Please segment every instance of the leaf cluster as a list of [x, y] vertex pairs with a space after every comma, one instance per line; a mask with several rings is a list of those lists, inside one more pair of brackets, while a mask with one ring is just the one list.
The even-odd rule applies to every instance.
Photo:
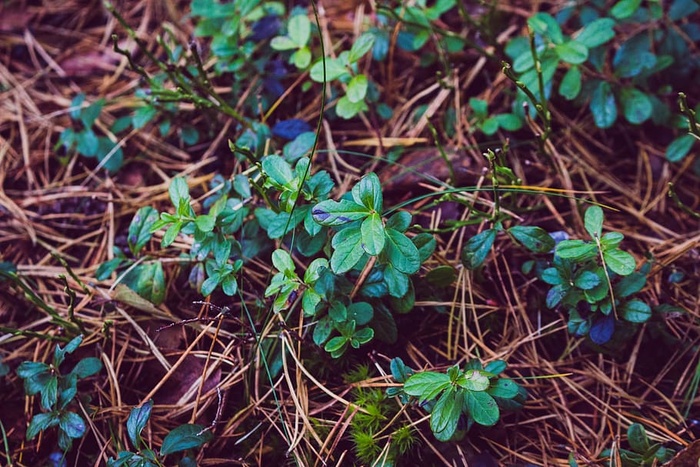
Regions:
[[[638, 423], [632, 423], [627, 430], [627, 438], [630, 448], [616, 450], [615, 455], [618, 456], [621, 462], [621, 467], [638, 467], [658, 465], [668, 462], [674, 457], [675, 451], [671, 449], [666, 448], [659, 443], [651, 443], [646, 433], [644, 426]], [[612, 450], [607, 449], [601, 453], [601, 458], [610, 458], [613, 454]]]
[[58, 447], [66, 453], [71, 448], [73, 439], [81, 438], [86, 433], [86, 424], [80, 415], [68, 409], [69, 404], [73, 401], [78, 392], [77, 382], [101, 372], [102, 364], [99, 359], [92, 357], [87, 357], [80, 360], [68, 374], [61, 373], [60, 367], [64, 362], [67, 355], [73, 353], [79, 346], [84, 336], [79, 335], [66, 344], [63, 348], [56, 346], [51, 363], [25, 361], [20, 364], [17, 370], [18, 376], [24, 380], [25, 393], [30, 396], [40, 395], [40, 406], [44, 412], [34, 415], [27, 429], [26, 435], [27, 441], [35, 438], [40, 432], [58, 426]]

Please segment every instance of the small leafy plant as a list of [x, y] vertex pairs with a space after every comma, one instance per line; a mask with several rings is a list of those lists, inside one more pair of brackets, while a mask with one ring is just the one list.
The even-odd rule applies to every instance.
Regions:
[[[150, 400], [139, 407], [134, 407], [131, 411], [126, 424], [128, 438], [137, 452], [125, 451], [120, 451], [116, 459], [110, 458], [107, 462], [107, 467], [160, 467], [166, 465], [163, 460], [167, 455], [199, 448], [213, 438], [211, 431], [206, 427], [194, 424], [184, 424], [172, 430], [165, 436], [159, 454], [150, 448], [141, 435], [149, 420], [154, 402]], [[179, 465], [197, 465], [192, 457], [187, 456], [180, 461]]]
[[96, 157], [100, 165], [112, 173], [116, 172], [123, 164], [123, 151], [119, 145], [106, 136], [98, 136], [94, 129], [94, 125], [105, 104], [105, 100], [101, 99], [85, 107], [86, 94], [80, 93], [72, 100], [69, 115], [75, 127], [66, 128], [60, 135], [58, 145], [63, 147], [69, 153], [75, 151], [82, 156], [90, 158]]
[[67, 354], [73, 353], [79, 346], [83, 338], [81, 334], [71, 340], [63, 349], [57, 344], [51, 363], [25, 361], [21, 363], [17, 370], [18, 376], [24, 380], [25, 393], [30, 396], [40, 394], [40, 406], [44, 412], [34, 415], [27, 429], [26, 435], [27, 441], [35, 438], [40, 432], [58, 426], [58, 447], [65, 452], [70, 450], [74, 439], [80, 438], [86, 433], [86, 424], [80, 415], [68, 409], [78, 392], [78, 381], [101, 372], [102, 364], [99, 359], [92, 357], [82, 358], [68, 374], [61, 373], [60, 367], [64, 362]]
[[[644, 426], [638, 423], [634, 423], [629, 426], [627, 433], [627, 437], [630, 449], [620, 449], [615, 452], [609, 449], [607, 449], [601, 453], [601, 458], [610, 458], [614, 455], [619, 455], [621, 462], [620, 467], [638, 467], [658, 465], [668, 462], [673, 458], [675, 451], [664, 447], [659, 443], [651, 443], [646, 433]], [[617, 465], [615, 462], [610, 465]]]
[[595, 344], [603, 344], [609, 341], [613, 336], [618, 318], [630, 323], [643, 323], [650, 319], [652, 311], [648, 304], [632, 296], [646, 285], [646, 274], [642, 270], [635, 272], [635, 261], [633, 256], [619, 248], [624, 236], [616, 231], [602, 234], [603, 210], [598, 206], [591, 206], [586, 211], [584, 218], [584, 226], [592, 240], [562, 240], [557, 245], [551, 266], [538, 271], [539, 278], [551, 286], [546, 297], [547, 308], [563, 307], [569, 315], [568, 326], [570, 332], [580, 336], [588, 335]]
[[508, 367], [504, 361], [495, 361], [483, 366], [479, 360], [471, 359], [462, 370], [457, 364], [449, 368], [446, 373], [428, 371], [424, 372], [415, 372], [409, 368], [399, 359], [393, 359], [391, 367], [393, 376], [398, 382], [403, 383], [403, 388], [390, 388], [387, 395], [400, 396], [404, 395], [418, 397], [418, 403], [431, 413], [430, 420], [430, 427], [437, 440], [446, 441], [461, 439], [475, 423], [487, 427], [495, 425], [501, 417], [501, 410], [509, 410], [521, 408], [528, 394], [524, 388], [510, 379], [498, 376]]

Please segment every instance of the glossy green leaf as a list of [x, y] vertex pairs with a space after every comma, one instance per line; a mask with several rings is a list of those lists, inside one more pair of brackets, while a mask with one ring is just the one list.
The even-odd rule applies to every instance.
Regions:
[[335, 110], [337, 115], [342, 118], [347, 119], [353, 118], [355, 116], [359, 113], [367, 110], [368, 108], [364, 100], [361, 100], [354, 102], [349, 99], [347, 94], [339, 99], [336, 105]]
[[365, 74], [358, 74], [351, 79], [347, 86], [347, 91], [346, 95], [350, 102], [355, 103], [359, 102], [365, 99], [367, 93], [368, 85], [368, 80]]
[[364, 56], [367, 53], [371, 50], [374, 44], [375, 38], [374, 34], [366, 32], [356, 39], [353, 44], [349, 53], [348, 58], [349, 63], [354, 63]]
[[295, 270], [295, 266], [294, 262], [289, 253], [285, 250], [281, 249], [278, 249], [273, 252], [271, 257], [273, 265], [279, 272], [294, 274]]
[[313, 340], [316, 345], [321, 346], [327, 341], [331, 334], [333, 330], [333, 320], [329, 316], [325, 316], [319, 320], [314, 328], [313, 336]]
[[626, 321], [636, 323], [643, 323], [647, 321], [651, 318], [652, 312], [648, 304], [638, 299], [633, 299], [623, 304], [621, 308], [622, 316]]
[[547, 13], [539, 12], [529, 18], [527, 22], [530, 27], [535, 32], [547, 38], [555, 44], [559, 44], [563, 43], [563, 35], [560, 27], [554, 17]]
[[488, 105], [486, 100], [474, 98], [473, 97], [469, 99], [469, 105], [472, 109], [475, 115], [478, 119], [482, 120], [486, 118], [488, 114]]
[[624, 238], [624, 235], [618, 232], [608, 232], [602, 236], [600, 242], [603, 249], [606, 250], [617, 248], [620, 244]]
[[359, 261], [362, 257], [364, 253], [362, 246], [362, 235], [359, 229], [349, 228], [337, 233], [334, 238], [334, 251], [331, 257], [330, 264], [332, 271], [337, 274], [342, 274], [353, 268]]
[[666, 159], [670, 162], [679, 162], [688, 154], [697, 140], [693, 135], [685, 134], [674, 139], [667, 148], [665, 153]]
[[499, 114], [494, 117], [498, 123], [499, 127], [507, 131], [517, 131], [521, 129], [523, 124], [523, 120], [515, 114], [511, 113], [507, 113], [503, 114]]
[[288, 36], [277, 36], [272, 39], [270, 43], [270, 47], [275, 50], [281, 51], [292, 50], [298, 48], [297, 44]]
[[134, 113], [132, 120], [132, 125], [136, 130], [141, 129], [152, 120], [157, 116], [158, 110], [155, 106], [147, 105], [138, 108]]
[[642, 290], [646, 283], [647, 278], [645, 274], [638, 272], [634, 272], [629, 275], [621, 279], [614, 287], [614, 293], [616, 298], [625, 298], [634, 294]]
[[610, 13], [612, 16], [618, 19], [625, 19], [629, 17], [635, 13], [641, 4], [641, 0], [620, 0], [611, 8]]
[[82, 437], [86, 430], [86, 426], [84, 420], [77, 414], [73, 412], [67, 411], [62, 413], [59, 418], [59, 428], [70, 438], [76, 439]]
[[169, 195], [173, 206], [177, 208], [181, 205], [183, 201], [189, 203], [190, 197], [189, 192], [189, 188], [186, 181], [184, 177], [175, 177], [171, 182], [169, 188]]
[[641, 454], [645, 453], [649, 450], [650, 444], [644, 426], [638, 423], [634, 423], [629, 426], [627, 433], [628, 439], [631, 448], [636, 452]]
[[625, 276], [631, 274], [635, 270], [636, 263], [632, 255], [624, 251], [617, 249], [613, 249], [611, 250], [607, 250], [603, 252], [603, 257], [607, 267], [618, 275]]
[[400, 383], [404, 383], [409, 377], [415, 373], [411, 368], [406, 365], [400, 357], [396, 357], [391, 360], [390, 365], [390, 369], [392, 376], [396, 381]]
[[152, 238], [151, 228], [159, 218], [158, 211], [149, 206], [145, 206], [138, 209], [129, 226], [127, 240], [129, 248], [133, 255], [137, 255], [140, 251], [148, 242]]
[[262, 161], [262, 167], [264, 171], [274, 182], [277, 186], [282, 187], [294, 188], [293, 183], [295, 177], [291, 167], [288, 162], [281, 157], [276, 155], [268, 155]]
[[313, 207], [312, 211], [313, 219], [319, 224], [327, 226], [336, 226], [341, 225], [366, 218], [370, 213], [368, 208], [355, 202], [344, 199], [338, 201], [330, 200], [325, 200]]
[[160, 453], [163, 456], [183, 451], [200, 447], [213, 438], [211, 431], [207, 430], [203, 427], [199, 425], [190, 424], [186, 424], [173, 429], [163, 440]]
[[90, 129], [87, 129], [75, 134], [76, 148], [77, 152], [84, 156], [91, 157], [96, 156], [99, 148], [99, 140], [96, 134]]
[[617, 119], [617, 109], [615, 99], [610, 84], [604, 81], [600, 81], [593, 92], [590, 104], [590, 109], [593, 114], [594, 120], [597, 127], [603, 129], [611, 127]]
[[102, 368], [102, 362], [98, 358], [92, 357], [85, 357], [78, 362], [75, 366], [71, 372], [76, 375], [78, 379], [83, 379], [96, 374], [100, 372]]
[[588, 290], [592, 289], [597, 286], [600, 285], [601, 281], [600, 277], [592, 271], [584, 270], [575, 276], [574, 282], [575, 286], [583, 290]]
[[640, 124], [651, 118], [653, 106], [649, 96], [636, 88], [623, 88], [620, 94], [620, 99], [624, 114], [627, 121], [633, 124]]
[[447, 374], [427, 371], [423, 372], [417, 373], [409, 377], [404, 384], [404, 390], [407, 394], [412, 396], [421, 397], [437, 390], [443, 390], [450, 386], [450, 379]]
[[465, 405], [470, 415], [474, 420], [477, 423], [483, 426], [493, 426], [498, 422], [500, 415], [500, 411], [496, 402], [492, 396], [485, 392], [480, 391], [476, 392], [470, 391], [465, 391], [464, 395]]
[[558, 45], [555, 48], [557, 55], [564, 61], [571, 64], [578, 65], [584, 63], [588, 58], [588, 49], [586, 46], [579, 42], [571, 40]]
[[200, 215], [196, 217], [195, 222], [196, 227], [202, 232], [212, 232], [216, 224], [216, 217], [210, 214], [207, 215]]
[[288, 24], [288, 35], [297, 47], [303, 47], [308, 43], [311, 33], [311, 24], [309, 19], [306, 15], [300, 14], [290, 17]]
[[386, 235], [385, 253], [388, 260], [396, 270], [409, 275], [417, 272], [420, 268], [420, 254], [417, 248], [411, 240], [404, 234], [393, 229], [385, 229]]
[[479, 370], [469, 369], [457, 380], [457, 384], [461, 387], [470, 391], [485, 391], [489, 387], [490, 383], [489, 378], [480, 371]]
[[575, 38], [576, 42], [583, 44], [590, 49], [605, 44], [615, 37], [614, 27], [616, 23], [613, 19], [607, 18], [599, 18], [587, 24]]
[[446, 287], [452, 284], [456, 281], [457, 277], [457, 272], [454, 267], [446, 265], [442, 265], [444, 266], [439, 266], [431, 270], [426, 274], [425, 279], [432, 285], [440, 287]]
[[40, 432], [52, 427], [58, 425], [60, 421], [57, 413], [53, 412], [48, 413], [39, 413], [34, 415], [31, 420], [26, 432], [26, 439], [31, 440], [39, 434]]
[[372, 319], [374, 314], [372, 306], [366, 302], [356, 302], [347, 307], [347, 311], [348, 319], [354, 320], [358, 326], [362, 326], [368, 324]]
[[486, 259], [496, 238], [496, 229], [488, 229], [469, 239], [464, 246], [461, 255], [462, 264], [469, 269], [475, 269], [482, 265]]
[[602, 208], [598, 206], [594, 205], [589, 207], [586, 211], [584, 215], [584, 225], [586, 230], [592, 238], [600, 239], [602, 234], [602, 227], [604, 218], [604, 214]]
[[392, 297], [401, 298], [408, 292], [409, 286], [409, 280], [408, 275], [398, 271], [392, 264], [388, 264], [384, 270], [384, 280], [387, 285], [389, 293]]
[[132, 409], [126, 424], [127, 430], [127, 434], [131, 442], [135, 449], [140, 449], [142, 445], [140, 435], [147, 424], [150, 417], [153, 404], [152, 398], [140, 406]]
[[123, 283], [143, 298], [156, 305], [160, 305], [165, 300], [165, 279], [161, 261], [152, 263], [144, 263], [137, 266], [131, 270], [124, 276]]
[[320, 83], [324, 83], [324, 63], [325, 65], [325, 79], [327, 82], [336, 80], [342, 76], [349, 74], [347, 67], [342, 62], [340, 59], [336, 59], [326, 58], [325, 60], [321, 60], [317, 62], [311, 67], [309, 76], [314, 81]]
[[545, 253], [550, 251], [555, 247], [555, 243], [552, 237], [542, 228], [535, 226], [515, 226], [508, 229], [508, 232], [519, 242], [526, 248], [531, 251], [537, 253]]
[[571, 259], [576, 261], [580, 261], [585, 259], [589, 259], [597, 255], [597, 246], [593, 243], [586, 242], [579, 240], [562, 240], [556, 247], [556, 254], [560, 257], [566, 259]]
[[579, 95], [582, 87], [581, 80], [582, 75], [579, 67], [575, 66], [572, 66], [563, 77], [558, 91], [561, 96], [568, 100], [573, 100]]
[[499, 378], [496, 382], [487, 389], [487, 393], [494, 397], [497, 397], [505, 399], [511, 399], [517, 396], [519, 392], [518, 385], [510, 379], [504, 378]]
[[379, 179], [375, 172], [371, 172], [360, 179], [360, 180], [352, 189], [352, 196], [355, 203], [359, 204], [379, 214], [381, 214], [383, 207], [383, 196]]
[[507, 363], [502, 360], [495, 360], [488, 363], [483, 369], [487, 372], [492, 374], [497, 375], [503, 372], [507, 367]]
[[462, 403], [457, 393], [453, 390], [446, 390], [438, 400], [433, 408], [430, 419], [430, 427], [437, 439], [444, 442], [450, 440], [456, 431], [459, 421]]

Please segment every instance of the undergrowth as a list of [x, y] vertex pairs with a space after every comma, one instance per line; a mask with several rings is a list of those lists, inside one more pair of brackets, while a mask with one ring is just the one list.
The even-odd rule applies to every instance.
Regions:
[[[2, 452], [9, 465], [270, 465], [450, 465], [480, 462], [507, 465], [654, 465], [695, 446], [698, 380], [698, 192], [697, 126], [700, 23], [696, 1], [568, 3], [533, 12], [518, 3], [410, 2], [291, 4], [261, 0], [184, 2], [103, 4], [100, 16], [69, 3], [63, 12], [11, 2], [1, 8], [33, 24], [35, 33], [20, 34], [0, 20], [0, 92], [12, 118], [0, 117], [0, 245], [0, 369]], [[61, 53], [53, 39], [80, 55], [79, 35], [101, 59], [103, 69]]]

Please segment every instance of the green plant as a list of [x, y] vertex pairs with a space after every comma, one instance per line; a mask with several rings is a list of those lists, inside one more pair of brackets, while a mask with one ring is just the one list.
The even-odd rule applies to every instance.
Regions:
[[41, 407], [44, 412], [33, 416], [27, 429], [26, 435], [27, 441], [35, 438], [40, 432], [52, 427], [58, 426], [58, 447], [66, 453], [71, 448], [73, 439], [81, 438], [86, 433], [86, 424], [80, 415], [68, 409], [69, 404], [73, 401], [78, 392], [78, 381], [96, 374], [101, 370], [102, 364], [99, 359], [92, 357], [87, 357], [80, 360], [68, 374], [61, 373], [60, 367], [65, 360], [67, 354], [73, 353], [79, 346], [83, 338], [82, 334], [73, 339], [63, 348], [56, 346], [51, 363], [25, 361], [20, 364], [17, 370], [18, 376], [24, 380], [24, 388], [27, 395], [31, 396], [39, 394]]
[[277, 36], [272, 39], [270, 45], [274, 50], [283, 51], [293, 50], [289, 58], [289, 63], [294, 64], [295, 67], [301, 70], [305, 70], [311, 64], [312, 55], [308, 45], [311, 37], [311, 22], [306, 14], [295, 14], [289, 18], [287, 26], [287, 34], [282, 36]]
[[368, 76], [358, 71], [358, 61], [371, 51], [376, 37], [370, 32], [365, 32], [354, 41], [350, 50], [341, 52], [336, 59], [323, 58], [315, 63], [310, 70], [310, 78], [314, 81], [320, 83], [335, 81], [346, 85], [346, 90], [344, 95], [338, 99], [335, 109], [336, 114], [340, 117], [346, 119], [352, 118], [361, 112], [368, 110], [366, 101], [369, 85]]
[[[111, 458], [107, 461], [107, 467], [153, 467], [165, 465], [164, 458], [172, 454], [198, 448], [205, 444], [213, 438], [211, 431], [206, 427], [194, 424], [183, 424], [172, 430], [164, 437], [159, 454], [150, 448], [141, 435], [149, 420], [154, 402], [150, 400], [140, 406], [132, 408], [126, 424], [129, 441], [137, 452], [123, 451], [118, 452], [117, 459]], [[188, 455], [180, 461], [179, 465], [196, 465], [195, 460]]]
[[650, 319], [652, 311], [648, 304], [632, 296], [641, 290], [646, 284], [646, 268], [635, 273], [635, 260], [631, 255], [619, 248], [624, 236], [616, 231], [602, 234], [603, 218], [603, 210], [597, 206], [591, 206], [585, 212], [584, 225], [592, 240], [563, 240], [557, 244], [551, 266], [537, 269], [538, 278], [552, 286], [547, 294], [546, 303], [548, 308], [563, 307], [569, 315], [568, 326], [570, 333], [582, 336], [589, 335], [592, 341], [598, 344], [604, 344], [612, 338], [618, 318], [630, 323], [643, 323]]
[[[697, 57], [689, 47], [686, 37], [693, 41], [700, 39], [700, 30], [693, 24], [684, 24], [682, 20], [697, 10], [699, 5], [690, 0], [674, 0], [665, 12], [660, 3], [653, 2], [644, 8], [639, 1], [621, 0], [607, 11], [605, 2], [566, 6], [555, 16], [543, 12], [537, 13], [527, 20], [533, 38], [518, 37], [508, 42], [505, 52], [513, 60], [512, 68], [519, 76], [510, 76], [523, 86], [514, 108], [517, 114], [527, 93], [534, 100], [533, 104], [544, 107], [551, 94], [557, 72], [563, 66], [565, 72], [559, 81], [557, 92], [564, 99], [573, 101], [580, 106], [587, 104], [597, 127], [609, 128], [617, 121], [620, 111], [629, 123], [638, 125], [650, 120], [656, 125], [679, 129], [687, 127], [685, 118], [672, 113], [664, 98], [670, 95], [673, 88], [692, 76], [698, 65]], [[692, 141], [681, 134], [667, 148], [667, 158], [671, 161], [681, 160], [690, 150]], [[572, 22], [577, 31], [570, 35], [563, 34], [562, 26]], [[615, 50], [612, 61], [612, 70], [607, 66], [609, 50]], [[652, 34], [629, 27], [633, 25], [653, 29]], [[616, 50], [607, 45], [614, 40], [621, 41]]]
[[392, 375], [396, 381], [403, 384], [402, 388], [391, 388], [387, 395], [418, 397], [418, 403], [431, 413], [430, 420], [430, 427], [436, 438], [441, 441], [460, 440], [475, 423], [484, 426], [494, 426], [500, 418], [502, 410], [510, 410], [520, 408], [528, 395], [524, 388], [510, 379], [498, 376], [507, 368], [506, 363], [500, 360], [489, 363], [484, 367], [479, 360], [471, 359], [462, 369], [456, 364], [443, 373], [429, 371], [415, 372], [409, 368], [399, 359], [393, 359], [392, 364]]
[[106, 136], [98, 136], [94, 129], [94, 125], [105, 104], [105, 100], [101, 99], [84, 107], [86, 97], [84, 93], [80, 93], [72, 100], [69, 114], [75, 128], [71, 127], [67, 128], [61, 132], [57, 147], [63, 147], [69, 154], [75, 151], [82, 156], [90, 158], [96, 157], [99, 162], [99, 167], [103, 167], [114, 174], [123, 164], [123, 151], [119, 145]]
[[[601, 458], [609, 458], [611, 466], [622, 467], [637, 467], [659, 465], [669, 461], [673, 458], [675, 451], [664, 447], [658, 443], [650, 443], [644, 426], [638, 423], [632, 423], [627, 430], [627, 440], [631, 449], [623, 449], [615, 450], [607, 449], [601, 453]], [[618, 454], [621, 464], [616, 461]]]
[[522, 126], [522, 120], [518, 115], [511, 113], [500, 114], [489, 116], [488, 111], [488, 103], [484, 100], [473, 98], [469, 98], [469, 105], [472, 109], [473, 113], [473, 125], [487, 135], [493, 135], [501, 128], [508, 131], [518, 131]]

